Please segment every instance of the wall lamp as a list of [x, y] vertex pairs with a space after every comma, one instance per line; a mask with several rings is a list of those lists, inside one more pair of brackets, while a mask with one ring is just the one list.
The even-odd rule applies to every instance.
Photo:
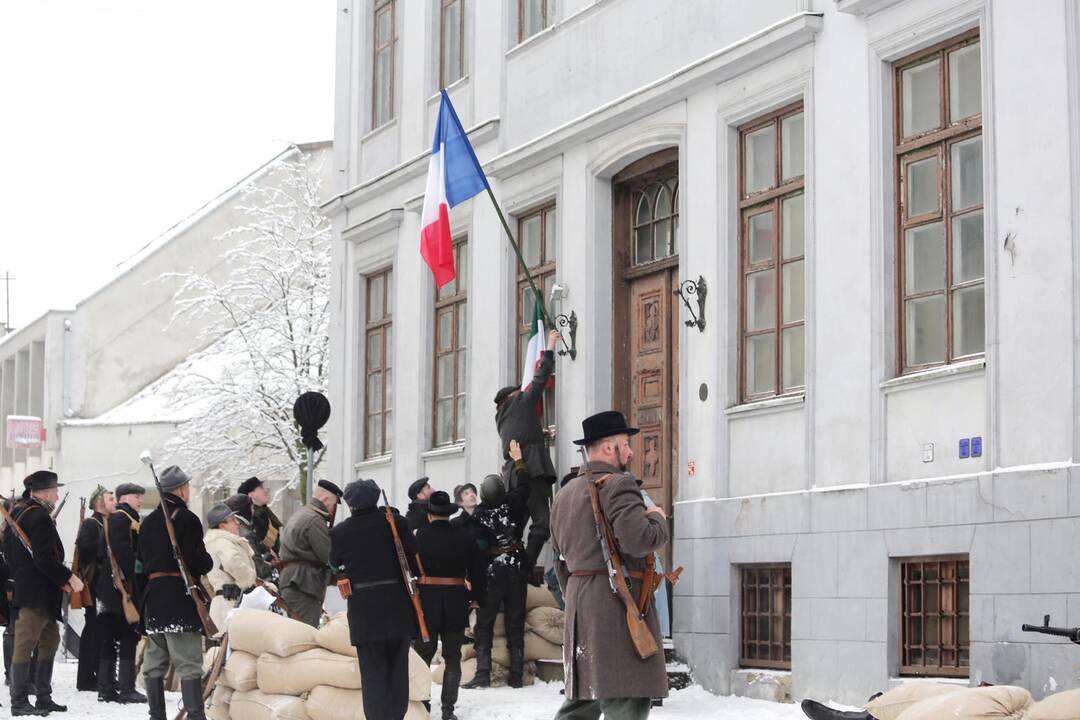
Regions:
[[[699, 275], [698, 281], [686, 280], [671, 292], [682, 300], [691, 318], [684, 321], [687, 327], [696, 327], [703, 333], [706, 326], [705, 313], [705, 303], [707, 295], [707, 285], [705, 279]], [[696, 314], [690, 303], [688, 296], [696, 296], [698, 310]]]

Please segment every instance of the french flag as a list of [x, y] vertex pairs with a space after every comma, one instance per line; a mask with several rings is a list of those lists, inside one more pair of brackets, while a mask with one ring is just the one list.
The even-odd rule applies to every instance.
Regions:
[[433, 272], [436, 286], [440, 288], [455, 278], [451, 231], [448, 214], [449, 209], [488, 189], [489, 185], [446, 92], [442, 89], [440, 107], [436, 125], [428, 172], [421, 224], [421, 256]]

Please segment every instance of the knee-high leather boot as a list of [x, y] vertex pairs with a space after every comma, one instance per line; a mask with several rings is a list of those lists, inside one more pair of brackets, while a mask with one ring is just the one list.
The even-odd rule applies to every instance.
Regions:
[[461, 676], [461, 671], [444, 671], [440, 701], [441, 701], [442, 720], [458, 720], [454, 712], [454, 707], [458, 699]]
[[465, 689], [485, 688], [490, 687], [491, 683], [490, 677], [491, 667], [491, 648], [486, 648], [476, 647], [476, 672], [473, 680], [463, 686]]

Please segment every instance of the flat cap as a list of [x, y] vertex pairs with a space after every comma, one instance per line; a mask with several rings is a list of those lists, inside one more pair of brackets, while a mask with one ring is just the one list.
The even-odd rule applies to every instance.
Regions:
[[210, 528], [216, 528], [230, 517], [235, 515], [234, 511], [223, 502], [215, 505], [207, 512], [207, 523]]
[[125, 482], [118, 485], [115, 491], [115, 496], [118, 498], [125, 495], [129, 495], [133, 494], [138, 495], [144, 495], [146, 491], [144, 487], [135, 483]]
[[424, 487], [430, 484], [429, 477], [421, 477], [410, 485], [407, 493], [410, 500], [415, 501]]
[[463, 493], [467, 490], [471, 490], [474, 494], [478, 494], [477, 487], [472, 483], [465, 483], [454, 488], [454, 497], [455, 501], [460, 503]]
[[236, 493], [245, 495], [255, 490], [263, 485], [263, 481], [256, 477], [252, 476], [241, 483]]
[[319, 480], [317, 486], [335, 495], [338, 499], [342, 499], [343, 492], [341, 488], [332, 482], [325, 480]]
[[359, 479], [346, 485], [343, 494], [346, 504], [352, 509], [361, 510], [376, 507], [381, 491], [377, 483], [371, 479]]

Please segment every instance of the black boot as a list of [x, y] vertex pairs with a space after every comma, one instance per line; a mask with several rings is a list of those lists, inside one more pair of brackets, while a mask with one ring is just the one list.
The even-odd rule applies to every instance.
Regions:
[[[14, 643], [13, 620], [11, 628], [9, 628], [6, 628], [3, 634], [3, 653], [5, 677], [5, 684], [11, 686], [11, 674], [10, 670], [14, 649]], [[11, 633], [7, 631], [11, 629]]]
[[149, 709], [149, 720], [166, 720], [164, 689], [164, 677], [148, 677], [144, 679]]
[[201, 678], [195, 678], [181, 679], [181, 691], [183, 704], [188, 720], [206, 720], [204, 709], [202, 682]]
[[117, 702], [116, 669], [112, 660], [104, 659], [100, 659], [97, 673], [98, 691], [98, 702]]
[[66, 706], [55, 703], [52, 699], [52, 679], [54, 664], [53, 659], [37, 663], [36, 678], [35, 676], [36, 698], [35, 706], [39, 709], [48, 712], [63, 712], [67, 710]]
[[486, 648], [476, 647], [476, 672], [473, 680], [461, 687], [468, 689], [486, 688], [491, 686], [490, 674], [491, 670], [491, 648]]
[[134, 659], [121, 659], [119, 662], [119, 678], [117, 686], [117, 702], [124, 704], [141, 704], [147, 702], [147, 697], [136, 690], [135, 685], [136, 676]]
[[873, 720], [873, 717], [868, 713], [864, 711], [842, 711], [833, 709], [813, 700], [806, 699], [802, 701], [801, 708], [806, 716], [812, 720]]
[[441, 699], [442, 720], [458, 720], [454, 712], [454, 707], [458, 699], [461, 676], [461, 671], [444, 671], [443, 680], [440, 701]]
[[507, 685], [512, 688], [521, 688], [523, 685], [523, 673], [524, 655], [523, 648], [509, 648], [510, 664], [507, 680]]
[[10, 668], [10, 688], [11, 716], [46, 716], [48, 712], [37, 708], [30, 704], [28, 699], [29, 681], [29, 673], [30, 667], [28, 663], [13, 663]]

